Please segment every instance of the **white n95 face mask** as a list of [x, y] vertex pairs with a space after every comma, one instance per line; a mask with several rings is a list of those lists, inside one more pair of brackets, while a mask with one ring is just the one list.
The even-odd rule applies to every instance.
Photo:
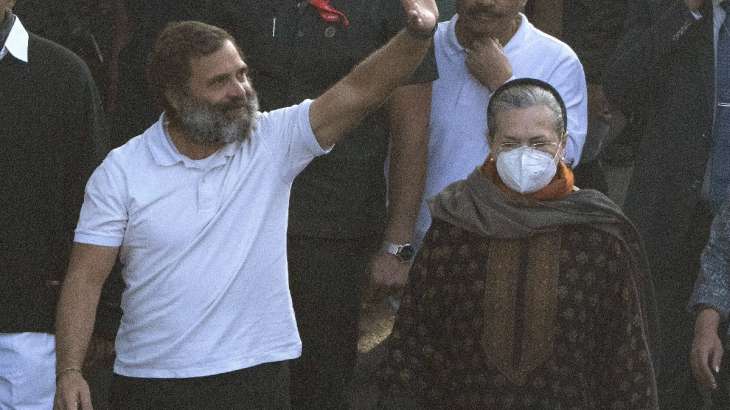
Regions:
[[535, 192], [545, 187], [551, 182], [557, 171], [557, 155], [553, 156], [540, 150], [525, 146], [524, 146], [505, 152], [499, 154], [497, 158], [497, 170], [500, 177], [505, 184], [513, 190], [522, 194]]

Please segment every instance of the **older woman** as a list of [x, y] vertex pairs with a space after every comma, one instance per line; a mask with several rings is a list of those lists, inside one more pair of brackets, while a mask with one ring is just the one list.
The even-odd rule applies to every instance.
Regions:
[[651, 351], [653, 328], [651, 284], [635, 230], [615, 204], [597, 191], [575, 189], [571, 170], [561, 161], [566, 139], [566, 111], [558, 92], [545, 82], [522, 78], [506, 83], [494, 93], [488, 108], [490, 157], [466, 179], [450, 186], [430, 202], [434, 221], [411, 271], [383, 369], [383, 407], [449, 408], [550, 409], [658, 408]]

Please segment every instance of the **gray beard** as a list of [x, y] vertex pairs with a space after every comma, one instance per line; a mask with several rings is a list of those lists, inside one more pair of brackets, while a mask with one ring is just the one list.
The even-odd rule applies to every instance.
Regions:
[[[209, 146], [214, 145], [223, 145], [234, 142], [243, 141], [247, 139], [255, 129], [257, 112], [259, 107], [257, 98], [255, 94], [245, 100], [242, 107], [234, 107], [235, 103], [220, 104], [213, 104], [188, 96], [179, 97], [178, 109], [174, 120], [184, 133], [189, 142], [199, 145]], [[228, 112], [237, 111], [233, 117]]]

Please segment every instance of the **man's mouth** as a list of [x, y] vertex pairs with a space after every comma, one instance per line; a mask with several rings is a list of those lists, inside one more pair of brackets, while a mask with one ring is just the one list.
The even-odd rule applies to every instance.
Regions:
[[480, 9], [474, 9], [470, 10], [467, 14], [469, 18], [473, 20], [486, 21], [493, 20], [499, 16], [492, 10], [488, 9], [478, 8]]

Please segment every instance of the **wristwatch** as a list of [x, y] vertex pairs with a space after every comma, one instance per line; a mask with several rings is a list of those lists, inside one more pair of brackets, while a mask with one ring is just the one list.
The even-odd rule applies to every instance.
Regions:
[[382, 245], [381, 250], [387, 253], [395, 256], [399, 258], [402, 263], [410, 262], [414, 258], [415, 254], [415, 250], [410, 243], [400, 244], [396, 244], [388, 241], [384, 241]]

